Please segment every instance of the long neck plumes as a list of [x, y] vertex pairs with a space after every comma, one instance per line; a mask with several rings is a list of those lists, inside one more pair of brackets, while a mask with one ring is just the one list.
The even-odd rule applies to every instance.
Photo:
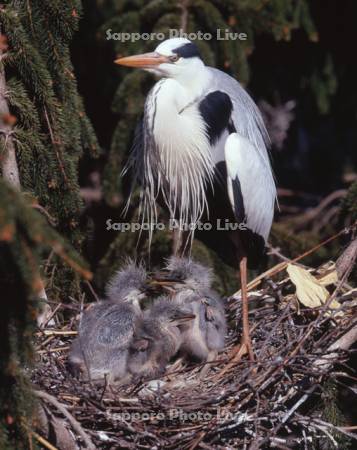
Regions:
[[170, 212], [170, 216], [185, 224], [195, 223], [199, 220], [207, 206], [206, 201], [206, 191], [208, 184], [212, 183], [214, 170], [209, 141], [205, 125], [199, 112], [198, 105], [205, 91], [205, 81], [198, 85], [196, 76], [196, 84], [185, 86], [172, 79], [163, 79], [154, 86], [146, 102], [142, 132], [143, 147], [141, 151], [142, 165], [140, 169], [140, 178], [144, 181], [143, 188], [143, 212], [149, 221], [156, 221], [156, 214], [155, 201], [161, 193]]

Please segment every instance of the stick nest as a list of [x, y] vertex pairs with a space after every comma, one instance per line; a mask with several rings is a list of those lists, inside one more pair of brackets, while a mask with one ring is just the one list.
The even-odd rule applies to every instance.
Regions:
[[[238, 296], [227, 299], [226, 309], [230, 327], [225, 350], [212, 365], [204, 380], [200, 379], [200, 366], [176, 360], [167, 368], [166, 375], [158, 380], [147, 380], [135, 385], [117, 387], [109, 386], [98, 386], [73, 379], [66, 370], [67, 351], [74, 336], [67, 333], [77, 329], [78, 311], [73, 311], [71, 320], [60, 323], [56, 312], [57, 335], [51, 327], [37, 333], [37, 353], [40, 360], [32, 374], [33, 383], [39, 392], [50, 394], [49, 399], [40, 396], [47, 422], [60, 421], [73, 440], [73, 448], [91, 448], [110, 449], [231, 449], [290, 448], [315, 449], [317, 441], [324, 441], [336, 449], [336, 436], [340, 434], [353, 438], [352, 431], [329, 422], [315, 409], [328, 379], [347, 378], [353, 373], [347, 364], [352, 345], [357, 339], [357, 290], [341, 282], [329, 287], [329, 291], [340, 306], [331, 310], [328, 303], [316, 308], [304, 308], [297, 300], [295, 286], [288, 277], [276, 283], [266, 277], [258, 291], [249, 292], [251, 332], [256, 358], [252, 363], [245, 356], [238, 362], [232, 361], [232, 349], [239, 343], [241, 327], [239, 323], [241, 303]], [[61, 448], [61, 436], [46, 437], [42, 420], [37, 432], [53, 444]], [[83, 434], [60, 411], [57, 404], [63, 405], [78, 424]]]

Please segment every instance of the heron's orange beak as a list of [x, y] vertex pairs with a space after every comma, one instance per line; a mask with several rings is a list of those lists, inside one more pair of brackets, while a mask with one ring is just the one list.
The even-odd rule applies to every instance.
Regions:
[[160, 54], [156, 52], [152, 52], [148, 53], [130, 56], [117, 59], [114, 61], [116, 65], [117, 64], [124, 66], [138, 68], [149, 68], [169, 61], [168, 57]]

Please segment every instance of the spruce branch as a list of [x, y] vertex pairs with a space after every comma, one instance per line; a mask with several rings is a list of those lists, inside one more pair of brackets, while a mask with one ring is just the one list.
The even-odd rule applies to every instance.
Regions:
[[16, 156], [16, 149], [13, 137], [13, 131], [11, 125], [4, 120], [4, 118], [10, 116], [9, 108], [6, 96], [7, 89], [4, 66], [2, 61], [6, 54], [2, 45], [0, 48], [0, 132], [2, 135], [3, 145], [1, 159], [0, 161], [2, 174], [3, 178], [17, 190], [21, 190], [21, 186], [17, 161]]
[[[4, 46], [4, 36], [0, 48], [0, 131], [4, 139], [2, 156], [0, 160], [2, 176], [11, 186], [17, 190], [21, 191], [21, 185], [17, 160], [16, 155], [16, 149], [12, 134], [14, 134], [10, 123], [9, 123], [3, 118], [11, 116], [8, 103], [6, 96], [7, 89], [4, 65], [2, 61], [6, 54], [7, 47]], [[37, 285], [40, 298], [46, 301], [48, 300], [42, 279], [38, 276], [36, 276]], [[40, 325], [42, 321], [41, 314], [38, 319]]]

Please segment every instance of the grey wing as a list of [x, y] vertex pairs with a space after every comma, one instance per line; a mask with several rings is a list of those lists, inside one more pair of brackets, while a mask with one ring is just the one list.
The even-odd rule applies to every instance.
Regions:
[[136, 315], [133, 310], [125, 305], [119, 305], [114, 305], [108, 309], [108, 310], [97, 323], [97, 343], [109, 347], [124, 347], [128, 346], [132, 338], [134, 330], [136, 318]]
[[230, 98], [233, 105], [232, 120], [235, 128], [238, 133], [250, 141], [255, 148], [259, 156], [271, 173], [269, 155], [267, 149], [271, 143], [261, 114], [256, 104], [250, 96], [240, 84], [239, 82], [227, 74], [217, 69], [208, 67], [212, 75], [210, 87], [210, 91], [218, 90], [226, 93]]
[[213, 311], [213, 320], [218, 328], [222, 330], [224, 335], [226, 332], [226, 323], [225, 310], [224, 306], [223, 301], [214, 291], [210, 291], [207, 298], [208, 300], [208, 304], [211, 308]]
[[272, 222], [276, 197], [276, 189], [268, 153], [269, 137], [260, 112], [253, 100], [238, 81], [223, 72], [213, 68], [209, 68], [211, 75], [210, 91], [218, 89], [229, 95], [233, 105], [233, 109], [231, 117], [235, 130], [225, 141], [225, 159], [228, 175], [228, 190], [232, 205], [238, 220], [245, 219], [249, 230], [263, 237], [266, 243]]
[[73, 340], [68, 356], [67, 366], [72, 375], [78, 378], [85, 369], [85, 361], [83, 351], [82, 352], [80, 337], [78, 336]]
[[110, 304], [106, 301], [102, 301], [95, 303], [91, 303], [83, 313], [81, 317], [79, 327], [79, 331], [78, 329], [80, 335], [87, 332], [87, 330], [91, 330], [95, 327], [98, 320], [107, 310]]
[[256, 149], [249, 140], [238, 133], [233, 133], [226, 139], [225, 150], [225, 156], [227, 171], [227, 179], [228, 193], [234, 210], [238, 219], [244, 217], [244, 221], [247, 228], [257, 235], [262, 237], [266, 244], [274, 216], [274, 205], [276, 197], [276, 190], [274, 181], [271, 172], [258, 155]]
[[95, 303], [91, 303], [83, 313], [79, 323], [78, 331], [80, 336], [81, 335], [88, 333], [86, 332], [90, 333], [95, 328], [98, 321], [108, 310], [108, 308], [113, 304], [106, 300], [105, 300]]
[[206, 302], [207, 300], [206, 312], [208, 308], [210, 312], [210, 320], [207, 320], [207, 341], [208, 345], [211, 350], [220, 350], [224, 348], [225, 338], [227, 331], [227, 327], [225, 315], [224, 306], [221, 298], [215, 293], [215, 292], [211, 291], [207, 293]]

